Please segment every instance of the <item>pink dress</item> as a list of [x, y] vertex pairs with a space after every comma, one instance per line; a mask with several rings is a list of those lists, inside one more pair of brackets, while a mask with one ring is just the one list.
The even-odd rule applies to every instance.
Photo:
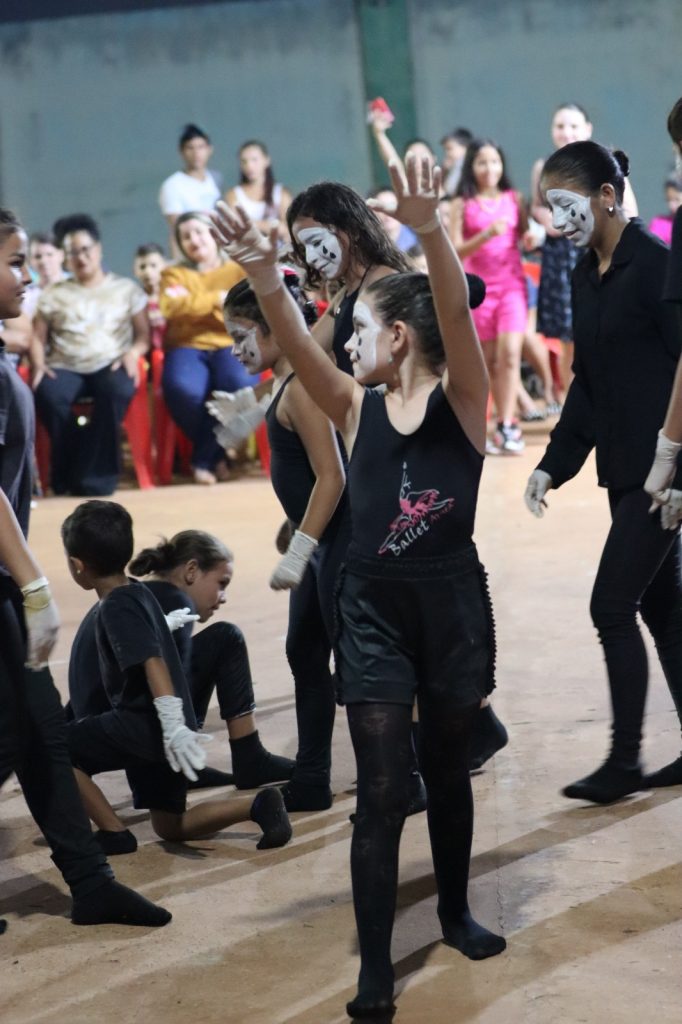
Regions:
[[652, 219], [648, 227], [650, 232], [660, 238], [670, 247], [672, 236], [673, 218], [669, 216], [657, 216]]
[[479, 275], [486, 283], [486, 297], [481, 306], [471, 312], [481, 341], [490, 341], [507, 332], [524, 332], [527, 324], [527, 294], [519, 247], [520, 215], [516, 194], [509, 189], [495, 198], [480, 196], [465, 200], [463, 211], [463, 237], [465, 241], [486, 229], [497, 220], [504, 219], [509, 225], [508, 230], [489, 239], [474, 253], [463, 260], [465, 271]]

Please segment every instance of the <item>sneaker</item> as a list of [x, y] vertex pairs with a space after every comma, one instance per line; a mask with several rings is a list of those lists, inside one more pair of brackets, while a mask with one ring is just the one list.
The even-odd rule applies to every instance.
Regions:
[[498, 423], [493, 438], [494, 444], [505, 454], [520, 454], [524, 451], [525, 445], [522, 434], [521, 429], [517, 423]]
[[547, 416], [558, 416], [561, 414], [563, 406], [560, 402], [556, 401], [546, 404], [546, 412]]
[[491, 439], [487, 439], [486, 444], [485, 451], [486, 455], [500, 455], [500, 450], [495, 443]]

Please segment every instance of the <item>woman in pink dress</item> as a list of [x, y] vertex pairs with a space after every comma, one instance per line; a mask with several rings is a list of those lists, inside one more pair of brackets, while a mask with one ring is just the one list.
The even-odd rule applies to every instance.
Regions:
[[485, 301], [472, 313], [486, 359], [497, 416], [497, 426], [489, 450], [518, 455], [523, 451], [524, 444], [520, 428], [514, 417], [520, 378], [521, 349], [527, 320], [527, 295], [519, 245], [528, 230], [527, 210], [522, 196], [513, 190], [505, 169], [503, 153], [495, 143], [486, 139], [473, 141], [468, 148], [451, 214], [451, 238], [466, 270], [483, 278], [487, 288]]

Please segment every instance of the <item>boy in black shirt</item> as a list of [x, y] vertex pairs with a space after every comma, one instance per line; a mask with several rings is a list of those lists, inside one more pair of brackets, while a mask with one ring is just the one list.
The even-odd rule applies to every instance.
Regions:
[[[136, 845], [90, 777], [99, 772], [126, 768], [136, 808], [150, 808], [153, 827], [160, 837], [173, 842], [209, 836], [232, 824], [250, 819], [260, 824], [264, 834], [258, 844], [259, 849], [285, 845], [292, 833], [279, 789], [263, 789], [255, 798], [213, 799], [186, 809], [187, 779], [196, 780], [196, 772], [205, 766], [204, 737], [196, 732], [196, 721], [183, 668], [161, 607], [147, 587], [127, 578], [124, 570], [133, 553], [132, 521], [127, 511], [115, 502], [93, 500], [83, 503], [63, 522], [62, 537], [73, 579], [85, 590], [96, 590], [99, 599], [96, 628], [100, 671], [111, 709], [67, 724], [69, 748], [86, 809], [101, 831], [100, 837], [112, 852], [124, 852]], [[120, 833], [121, 849], [114, 851], [111, 833]]]

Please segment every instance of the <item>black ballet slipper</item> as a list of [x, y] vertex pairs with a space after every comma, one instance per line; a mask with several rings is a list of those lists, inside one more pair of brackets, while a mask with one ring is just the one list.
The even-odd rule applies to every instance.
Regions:
[[666, 765], [655, 772], [648, 774], [643, 777], [641, 789], [647, 789], [659, 788], [682, 785], [682, 755], [674, 761]]
[[292, 780], [281, 788], [285, 806], [289, 812], [321, 811], [329, 809], [333, 802], [333, 795], [331, 789], [328, 785], [318, 785], [303, 783]]
[[487, 705], [479, 709], [474, 725], [471, 742], [469, 758], [469, 771], [479, 771], [483, 765], [508, 743], [508, 734], [505, 727], [496, 715], [491, 705]]
[[137, 841], [135, 836], [130, 830], [126, 829], [122, 831], [115, 831], [99, 830], [94, 833], [94, 837], [103, 852], [108, 856], [112, 856], [133, 853], [137, 850]]
[[603, 805], [614, 802], [641, 789], [643, 780], [640, 766], [629, 767], [607, 760], [603, 765], [591, 774], [567, 786], [562, 790], [562, 794], [569, 799], [578, 799]]
[[443, 940], [446, 945], [456, 949], [471, 960], [482, 960], [502, 953], [506, 947], [506, 941], [503, 936], [498, 935], [485, 928], [474, 920], [469, 912], [465, 912], [458, 921], [449, 923], [443, 927]]
[[254, 799], [250, 813], [250, 818], [262, 828], [263, 835], [257, 844], [257, 849], [263, 849], [278, 848], [288, 843], [292, 835], [292, 830], [283, 798], [281, 792], [275, 788], [268, 788], [259, 792]]
[[197, 781], [187, 780], [187, 786], [188, 790], [197, 790], [209, 788], [226, 787], [234, 784], [234, 777], [232, 773], [226, 772], [208, 766], [197, 772]]
[[387, 1022], [392, 1020], [396, 1012], [396, 1007], [391, 998], [365, 1002], [359, 995], [352, 1001], [347, 1003], [346, 1007], [346, 1011], [351, 1020], [372, 1020], [376, 1022]]
[[162, 927], [172, 920], [172, 915], [165, 909], [153, 903], [140, 894], [112, 879], [107, 881], [86, 895], [73, 900], [71, 918], [73, 923], [79, 925], [118, 924], [146, 927]]

